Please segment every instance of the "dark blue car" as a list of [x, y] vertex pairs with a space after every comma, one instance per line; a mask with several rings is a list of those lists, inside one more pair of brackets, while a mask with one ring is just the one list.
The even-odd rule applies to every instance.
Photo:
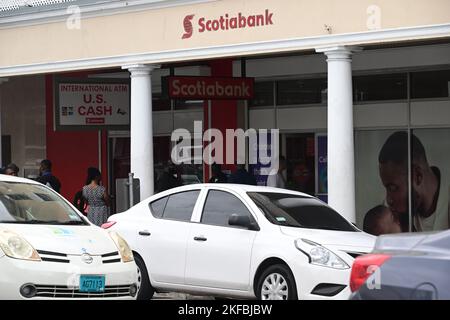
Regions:
[[421, 300], [450, 299], [450, 230], [436, 233], [415, 233], [379, 236], [371, 254], [361, 256], [355, 259], [352, 269], [350, 284], [353, 293], [350, 299], [357, 300]]

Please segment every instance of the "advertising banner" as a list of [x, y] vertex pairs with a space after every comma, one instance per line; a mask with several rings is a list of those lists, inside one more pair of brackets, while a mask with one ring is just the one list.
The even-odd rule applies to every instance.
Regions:
[[114, 84], [111, 82], [87, 81], [84, 79], [74, 82], [73, 79], [69, 81], [61, 81], [56, 84], [56, 121], [58, 129], [97, 129], [109, 127], [110, 128], [126, 128], [130, 122], [130, 88], [129, 83], [115, 80]]

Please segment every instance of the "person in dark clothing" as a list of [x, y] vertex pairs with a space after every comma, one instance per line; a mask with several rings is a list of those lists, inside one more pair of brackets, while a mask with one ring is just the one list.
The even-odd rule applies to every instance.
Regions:
[[253, 185], [257, 185], [257, 183], [256, 179], [252, 174], [247, 171], [244, 164], [239, 164], [238, 163], [236, 172], [231, 175], [229, 181], [230, 183], [241, 184]]
[[52, 171], [52, 164], [50, 160], [46, 159], [45, 159], [41, 161], [41, 162], [39, 170], [40, 176], [35, 180], [51, 188], [60, 194], [61, 184], [58, 178], [52, 174], [51, 169]]
[[157, 193], [177, 187], [182, 185], [182, 181], [178, 177], [176, 167], [172, 164], [170, 163], [158, 179], [156, 183], [155, 192], [156, 193]]
[[83, 196], [83, 191], [81, 190], [79, 190], [75, 195], [74, 197], [73, 204], [79, 211], [85, 215], [87, 215], [87, 209], [88, 205], [87, 201]]
[[222, 171], [221, 165], [219, 164], [213, 163], [211, 167], [212, 172], [212, 176], [209, 180], [209, 183], [227, 183], [227, 179], [228, 180], [226, 176]]
[[17, 165], [13, 163], [10, 163], [5, 169], [5, 174], [7, 175], [18, 176], [19, 169]]

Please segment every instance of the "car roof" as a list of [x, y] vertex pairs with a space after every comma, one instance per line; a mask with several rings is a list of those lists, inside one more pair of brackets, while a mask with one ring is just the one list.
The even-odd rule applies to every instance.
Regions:
[[196, 189], [200, 187], [226, 189], [245, 193], [250, 192], [261, 192], [278, 193], [282, 193], [296, 195], [306, 197], [312, 197], [311, 195], [296, 191], [278, 188], [263, 186], [258, 186], [241, 184], [219, 183], [199, 183], [197, 184], [192, 184], [179, 187], [171, 189], [164, 191], [164, 194], [170, 194], [175, 192], [179, 192]]
[[5, 182], [25, 183], [37, 184], [41, 184], [39, 182], [29, 179], [25, 178], [8, 175], [2, 174], [0, 174], [0, 181]]

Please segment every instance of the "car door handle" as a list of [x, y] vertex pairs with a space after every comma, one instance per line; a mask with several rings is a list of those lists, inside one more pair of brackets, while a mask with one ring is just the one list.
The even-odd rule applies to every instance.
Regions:
[[206, 238], [202, 236], [197, 236], [199, 237], [194, 237], [194, 240], [197, 241], [203, 241], [201, 242], [207, 241], [207, 238]]
[[144, 236], [150, 236], [151, 234], [149, 231], [145, 230], [143, 231], [139, 231], [139, 235]]

